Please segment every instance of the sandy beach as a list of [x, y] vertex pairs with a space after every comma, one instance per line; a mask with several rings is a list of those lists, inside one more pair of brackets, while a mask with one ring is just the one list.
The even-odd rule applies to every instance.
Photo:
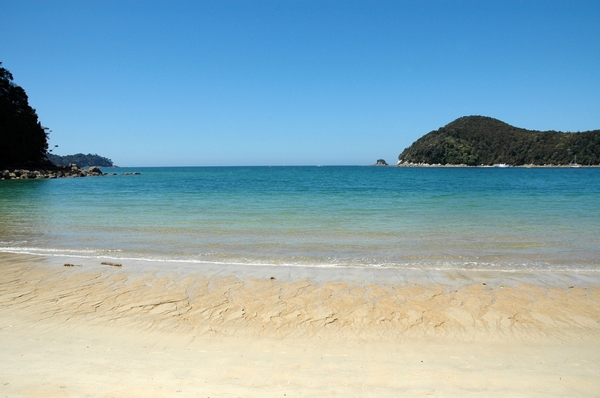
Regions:
[[598, 273], [531, 273], [320, 268], [227, 266], [119, 261], [123, 267], [101, 265], [101, 260], [0, 253], [0, 397], [298, 397], [315, 396], [390, 397], [510, 396], [515, 397], [593, 397], [600, 391], [600, 281]]

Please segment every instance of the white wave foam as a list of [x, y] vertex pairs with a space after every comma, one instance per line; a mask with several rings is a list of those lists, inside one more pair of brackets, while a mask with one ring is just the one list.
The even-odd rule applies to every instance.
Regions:
[[429, 261], [400, 263], [390, 262], [360, 262], [355, 259], [346, 262], [342, 260], [329, 258], [322, 262], [314, 259], [310, 260], [298, 258], [294, 261], [264, 261], [253, 259], [233, 259], [224, 261], [219, 259], [175, 258], [163, 256], [134, 256], [119, 249], [68, 249], [24, 247], [5, 247], [0, 247], [1, 252], [53, 257], [71, 257], [93, 259], [102, 259], [122, 261], [132, 261], [183, 264], [204, 264], [230, 266], [292, 267], [327, 268], [354, 268], [390, 269], [448, 271], [501, 272], [512, 273], [525, 271], [546, 272], [566, 271], [575, 273], [582, 272], [600, 272], [600, 268], [562, 265], [552, 265], [544, 263], [527, 264], [476, 262], [433, 262]]

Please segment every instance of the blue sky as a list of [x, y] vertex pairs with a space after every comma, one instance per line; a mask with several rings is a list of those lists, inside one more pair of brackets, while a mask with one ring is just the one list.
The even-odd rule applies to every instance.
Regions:
[[59, 145], [56, 154], [97, 153], [125, 166], [371, 164], [381, 157], [394, 164], [400, 152], [421, 136], [465, 115], [488, 115], [522, 128], [541, 130], [582, 131], [600, 128], [600, 1], [351, 1], [181, 1], [62, 1], [0, 0], [0, 60], [26, 92], [43, 125], [51, 128], [50, 145]]

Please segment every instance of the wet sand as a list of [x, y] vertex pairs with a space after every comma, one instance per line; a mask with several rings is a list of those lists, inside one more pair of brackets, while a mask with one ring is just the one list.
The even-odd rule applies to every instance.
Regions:
[[[122, 267], [103, 266], [100, 259], [50, 258], [0, 252], [0, 396], [203, 397], [278, 397], [321, 396], [388, 397], [521, 396], [525, 397], [596, 396], [600, 388], [600, 279], [598, 273], [523, 272], [332, 269], [281, 267], [255, 267], [153, 263], [120, 260]], [[82, 266], [65, 267], [65, 263]]]

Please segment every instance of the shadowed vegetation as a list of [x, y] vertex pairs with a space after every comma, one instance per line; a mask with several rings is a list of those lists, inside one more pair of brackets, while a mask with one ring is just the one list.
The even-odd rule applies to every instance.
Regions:
[[35, 110], [28, 104], [28, 97], [24, 89], [14, 83], [12, 74], [6, 69], [2, 67], [0, 61], [0, 167], [30, 163], [35, 164], [44, 162], [48, 146], [47, 141], [47, 130], [40, 124]]

